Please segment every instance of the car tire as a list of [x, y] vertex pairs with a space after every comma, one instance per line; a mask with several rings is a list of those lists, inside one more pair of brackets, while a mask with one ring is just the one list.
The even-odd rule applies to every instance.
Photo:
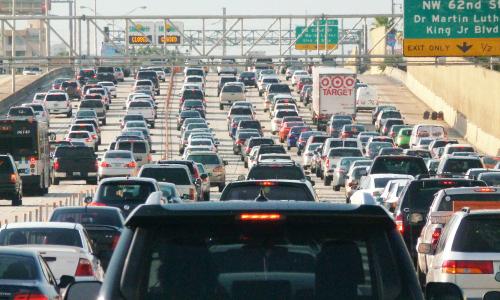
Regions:
[[243, 163], [244, 161], [244, 156], [241, 156], [240, 159]]
[[203, 193], [203, 200], [206, 201], [210, 201], [210, 192], [205, 192], [207, 193]]
[[219, 108], [221, 111], [224, 110], [224, 105], [223, 104], [219, 104]]
[[426, 281], [426, 275], [425, 273], [421, 271], [419, 264], [417, 262], [417, 274], [420, 285], [423, 289], [425, 289]]
[[151, 123], [151, 129], [154, 129], [155, 127], [155, 123], [153, 123], [155, 122]]
[[225, 187], [225, 183], [221, 183], [223, 184], [219, 184], [218, 187], [218, 191], [221, 192], [223, 191]]
[[52, 180], [52, 184], [55, 185], [59, 185], [60, 183], [60, 179], [56, 178], [53, 178]]
[[21, 206], [22, 204], [22, 196], [21, 194], [17, 194], [12, 200], [12, 206]]
[[106, 106], [106, 110], [109, 110], [110, 109], [110, 105], [108, 103]]
[[106, 125], [106, 120], [105, 118], [102, 122], [102, 125]]
[[324, 184], [325, 186], [329, 186], [331, 185], [331, 181], [332, 181], [328, 176], [324, 176]]
[[337, 185], [333, 187], [333, 190], [336, 191], [340, 191], [341, 187], [342, 186]]
[[322, 176], [320, 171], [319, 168], [315, 168], [315, 172], [317, 177], [320, 178]]

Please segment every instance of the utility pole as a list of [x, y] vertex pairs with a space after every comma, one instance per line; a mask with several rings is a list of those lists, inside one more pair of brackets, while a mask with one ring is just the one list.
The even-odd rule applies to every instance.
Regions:
[[222, 22], [223, 26], [223, 30], [222, 34], [223, 38], [222, 43], [223, 41], [223, 56], [226, 56], [226, 22], [226, 8], [224, 7], [222, 8], [223, 12], [223, 18]]
[[[16, 90], [16, 77], [15, 79], [16, 73], [16, 67], [15, 63], [16, 51], [16, 45], [15, 41], [16, 37], [15, 30], [16, 32], [16, 21], [17, 20], [13, 19], [12, 23], [12, 40], [11, 47], [12, 45], [11, 52], [11, 70], [12, 80], [11, 91], [13, 94]], [[16, 7], [15, 4], [15, 0], [12, 0], [12, 14], [13, 18], [15, 15], [15, 11]]]
[[95, 50], [95, 56], [98, 56], [98, 41], [97, 37], [98, 33], [97, 28], [97, 18], [96, 20], [97, 14], [97, 0], [94, 0], [94, 15], [95, 17], [94, 22], [95, 34], [94, 38]]

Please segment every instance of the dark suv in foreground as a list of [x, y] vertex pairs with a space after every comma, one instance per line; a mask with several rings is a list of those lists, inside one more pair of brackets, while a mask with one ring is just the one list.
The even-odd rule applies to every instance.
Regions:
[[0, 155], [0, 199], [4, 199], [11, 200], [13, 206], [18, 206], [22, 204], [22, 182], [15, 164], [15, 162], [11, 155]]
[[393, 221], [380, 206], [352, 206], [327, 203], [307, 203], [230, 201], [223, 203], [219, 202], [171, 205], [144, 205], [135, 210], [129, 218], [109, 266], [103, 286], [96, 282], [78, 282], [69, 287], [67, 294], [69, 300], [85, 295], [87, 300], [98, 294], [101, 299], [143, 299], [363, 299], [423, 299], [411, 260]]

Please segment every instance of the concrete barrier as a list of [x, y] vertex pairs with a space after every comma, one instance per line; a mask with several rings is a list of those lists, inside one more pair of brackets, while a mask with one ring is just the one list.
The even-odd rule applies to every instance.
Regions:
[[37, 92], [41, 92], [45, 91], [53, 80], [58, 77], [73, 77], [73, 72], [72, 68], [58, 68], [50, 71], [45, 74], [31, 83], [22, 88], [0, 101], [0, 113], [5, 114], [11, 106], [33, 101], [32, 100], [32, 95]]
[[500, 73], [473, 66], [409, 66], [407, 72], [387, 67], [383, 73], [401, 82], [414, 94], [434, 111], [442, 111], [446, 122], [479, 150], [490, 155], [500, 155], [500, 85]]

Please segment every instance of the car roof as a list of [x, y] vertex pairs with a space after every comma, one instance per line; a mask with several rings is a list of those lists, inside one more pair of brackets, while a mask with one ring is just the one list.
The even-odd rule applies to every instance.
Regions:
[[61, 211], [77, 212], [81, 211], [84, 212], [89, 211], [87, 212], [105, 211], [112, 212], [121, 213], [120, 209], [116, 207], [106, 206], [68, 206], [66, 207], [58, 207], [52, 212]]
[[141, 182], [157, 183], [156, 182], [156, 180], [151, 178], [139, 177], [114, 177], [110, 178], [101, 179], [100, 184], [101, 185], [105, 183], [120, 182], [122, 181]]
[[12, 223], [6, 224], [1, 227], [1, 229], [7, 229], [28, 228], [51, 228], [72, 229], [81, 229], [83, 228], [81, 224], [76, 223], [60, 222], [21, 222], [17, 223]]
[[470, 194], [485, 194], [483, 193], [495, 194], [500, 195], [500, 188], [488, 187], [454, 187], [456, 188], [452, 188], [444, 189], [444, 192], [449, 195]]
[[374, 179], [379, 178], [390, 178], [402, 179], [406, 178], [411, 179], [415, 178], [411, 175], [402, 174], [386, 173], [382, 173], [378, 174], [371, 174], [366, 176], [369, 176]]

